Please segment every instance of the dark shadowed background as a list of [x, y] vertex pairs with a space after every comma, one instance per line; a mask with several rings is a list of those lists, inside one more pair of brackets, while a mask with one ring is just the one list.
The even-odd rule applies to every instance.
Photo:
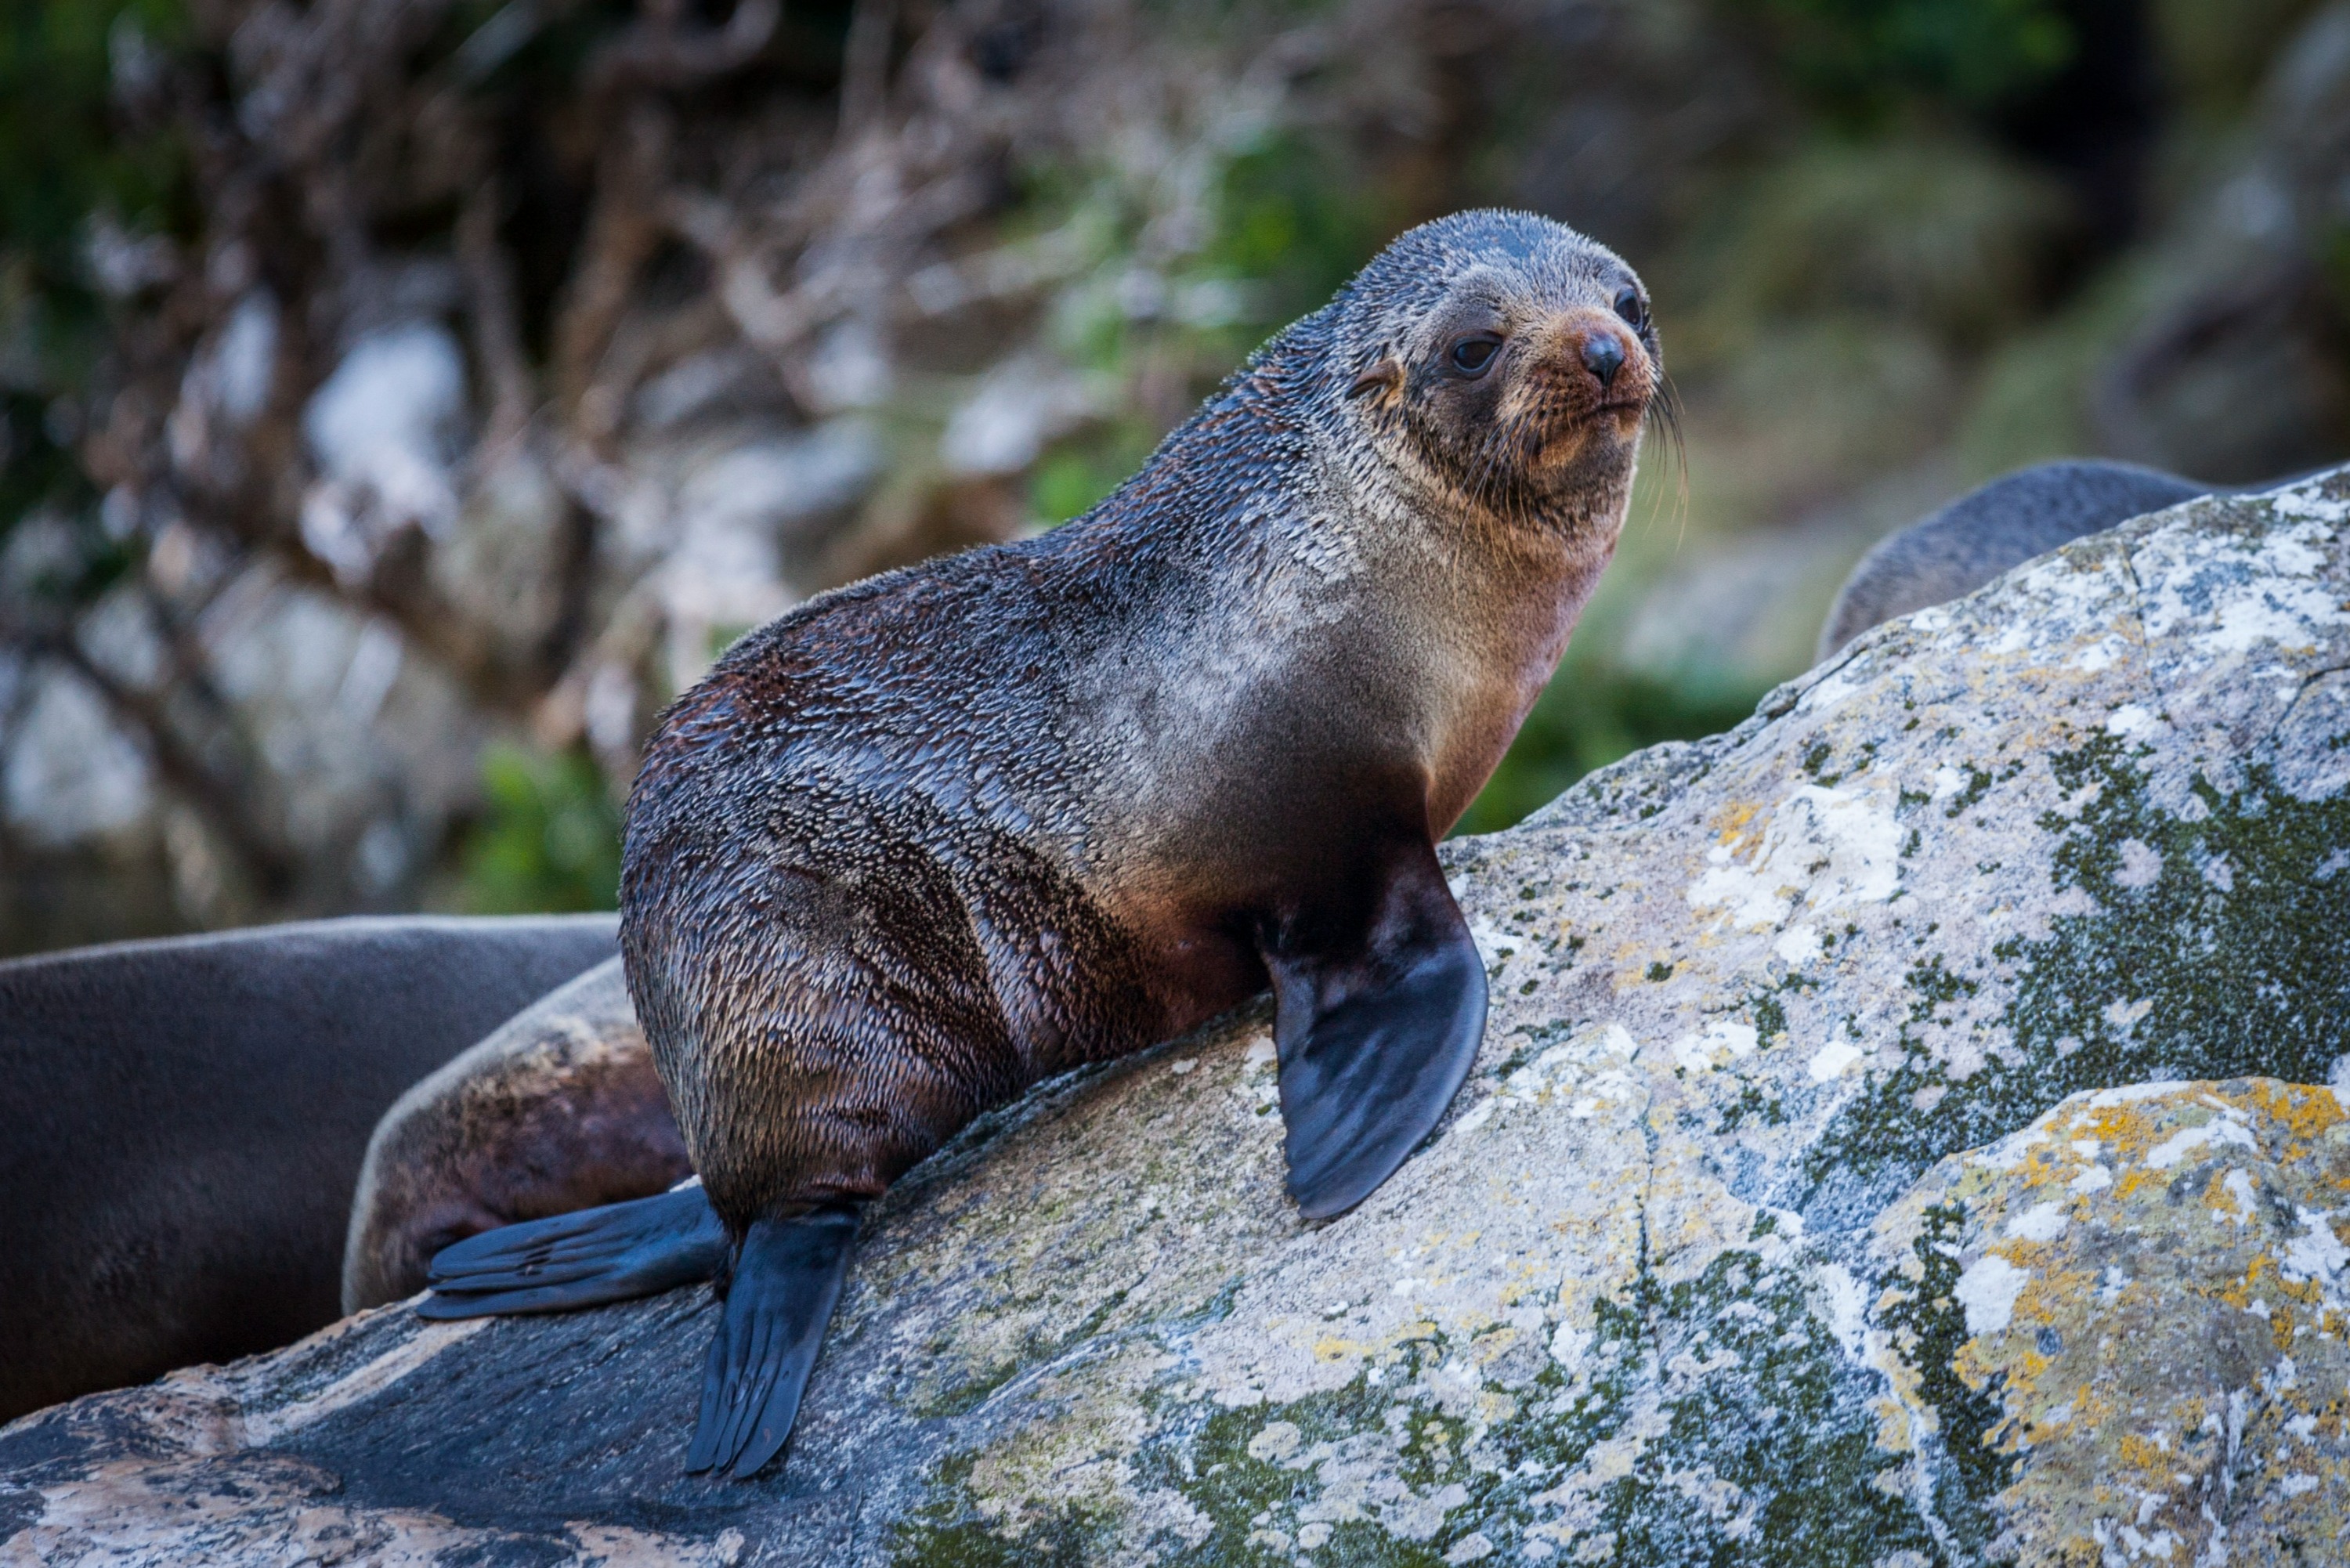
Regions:
[[1724, 728], [1804, 663], [1835, 582], [1870, 541], [1980, 480], [2037, 457], [2106, 452], [2222, 482], [2261, 479], [2350, 452], [2350, 7], [2285, 0], [1349, 0], [1207, 5], [1149, 0], [15, 0], [0, 40], [0, 952], [348, 909], [596, 908], [612, 900], [617, 811], [651, 716], [737, 634], [812, 594], [875, 570], [1065, 521], [1108, 490], [1244, 352], [1412, 222], [1475, 202], [1530, 206], [1615, 245], [1652, 284], [1687, 445], [1651, 442], [1624, 546], [1556, 680], [1465, 828], [1504, 826], [1586, 770], [1654, 740]]

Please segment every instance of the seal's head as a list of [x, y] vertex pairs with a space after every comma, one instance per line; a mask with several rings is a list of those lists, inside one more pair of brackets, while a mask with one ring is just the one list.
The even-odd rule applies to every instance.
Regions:
[[1561, 524], [1622, 520], [1643, 421], [1662, 391], [1661, 358], [1644, 285], [1620, 257], [1564, 225], [1530, 213], [1481, 209], [1453, 214], [1407, 232], [1365, 266], [1327, 311], [1331, 354], [1326, 370], [1342, 383], [1346, 411], [1385, 457], [1446, 498], [1506, 518]]

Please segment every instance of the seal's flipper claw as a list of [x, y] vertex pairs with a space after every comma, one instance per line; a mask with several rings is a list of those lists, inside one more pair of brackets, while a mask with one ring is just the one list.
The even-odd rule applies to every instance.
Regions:
[[685, 1469], [691, 1474], [716, 1469], [733, 1479], [748, 1479], [775, 1457], [791, 1431], [802, 1395], [847, 1272], [858, 1218], [854, 1208], [836, 1205], [790, 1220], [756, 1221], [748, 1229], [734, 1266], [723, 1319], [707, 1360], [701, 1408]]
[[727, 1233], [702, 1188], [691, 1187], [652, 1197], [499, 1228], [456, 1243], [436, 1254], [428, 1278], [432, 1293], [417, 1307], [421, 1316], [440, 1319], [560, 1311], [644, 1296], [712, 1276], [725, 1256]]
[[1474, 1063], [1486, 1015], [1484, 967], [1430, 846], [1421, 841], [1397, 853], [1358, 936], [1316, 951], [1283, 951], [1281, 942], [1268, 942], [1265, 957], [1275, 983], [1280, 1092], [1291, 1194], [1309, 1219], [1333, 1218], [1363, 1200], [1390, 1176], [1440, 1119]]

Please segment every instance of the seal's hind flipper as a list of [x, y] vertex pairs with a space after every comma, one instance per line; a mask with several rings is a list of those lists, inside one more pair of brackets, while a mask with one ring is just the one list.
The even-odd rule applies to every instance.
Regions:
[[1486, 984], [1482, 962], [1430, 845], [1422, 842], [1403, 848], [1389, 867], [1361, 935], [1330, 950], [1286, 952], [1269, 943], [1265, 957], [1275, 984], [1280, 1096], [1285, 1126], [1290, 1192], [1308, 1218], [1333, 1218], [1360, 1202], [1388, 1179], [1440, 1119], [1474, 1063], [1486, 1017]]
[[723, 1319], [707, 1359], [700, 1414], [686, 1465], [689, 1474], [717, 1469], [733, 1479], [748, 1479], [775, 1455], [791, 1431], [804, 1388], [846, 1275], [858, 1221], [856, 1210], [838, 1205], [789, 1220], [755, 1221], [748, 1229], [733, 1268]]
[[699, 1185], [645, 1199], [568, 1213], [488, 1231], [444, 1249], [434, 1257], [428, 1278], [432, 1293], [418, 1307], [421, 1316], [440, 1319], [559, 1311], [643, 1296], [713, 1276], [723, 1259], [728, 1241], [723, 1226]]

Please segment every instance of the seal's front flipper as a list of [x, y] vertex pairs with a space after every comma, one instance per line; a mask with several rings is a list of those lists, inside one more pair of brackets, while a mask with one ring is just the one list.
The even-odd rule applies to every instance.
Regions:
[[754, 1221], [747, 1231], [728, 1286], [724, 1313], [706, 1365], [700, 1415], [685, 1468], [691, 1474], [716, 1469], [734, 1479], [748, 1479], [775, 1455], [791, 1431], [804, 1388], [846, 1275], [858, 1221], [855, 1209], [835, 1205], [791, 1220]]
[[434, 1257], [428, 1278], [432, 1293], [418, 1308], [421, 1316], [440, 1319], [559, 1311], [643, 1296], [713, 1276], [725, 1256], [725, 1229], [699, 1185], [648, 1198], [490, 1230], [444, 1249]]
[[1280, 1096], [1285, 1127], [1290, 1192], [1308, 1218], [1332, 1218], [1359, 1203], [1388, 1178], [1439, 1121], [1474, 1064], [1486, 1014], [1486, 984], [1482, 963], [1430, 845], [1423, 841], [1399, 848], [1375, 892], [1367, 918], [1349, 923], [1318, 922], [1268, 940], [1264, 955], [1274, 981]]

